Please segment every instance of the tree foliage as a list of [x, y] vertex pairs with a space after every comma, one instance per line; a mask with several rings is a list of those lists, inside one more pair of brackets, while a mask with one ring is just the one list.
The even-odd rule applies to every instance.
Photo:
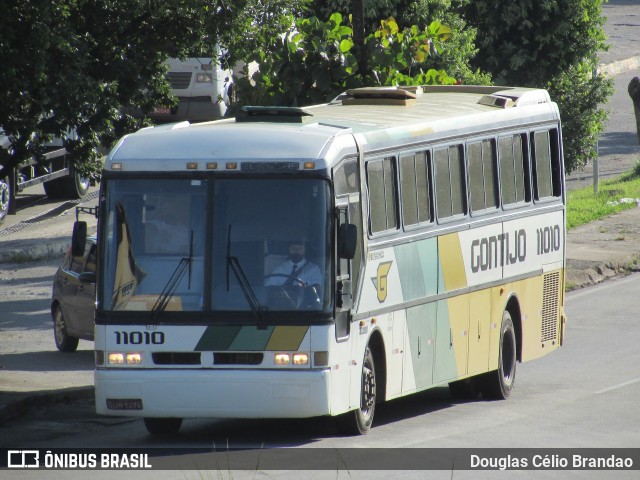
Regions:
[[601, 14], [601, 0], [477, 0], [464, 5], [464, 15], [468, 22], [477, 27], [477, 44], [479, 51], [473, 62], [477, 67], [492, 74], [497, 83], [543, 88], [547, 88], [559, 106], [563, 123], [563, 135], [565, 143], [565, 170], [569, 172], [581, 168], [596, 156], [596, 139], [603, 130], [606, 114], [601, 108], [612, 92], [612, 82], [599, 74], [594, 75], [597, 51], [606, 50], [605, 35], [602, 27], [605, 20]]
[[[471, 59], [478, 53], [475, 45], [476, 29], [462, 18], [459, 12], [460, 7], [472, 0], [367, 0], [364, 5], [365, 34], [370, 34], [376, 31], [380, 25], [380, 19], [394, 17], [399, 25], [415, 25], [422, 29], [436, 21], [451, 29], [451, 37], [441, 45], [437, 55], [433, 55], [429, 60], [431, 68], [438, 70], [446, 70], [448, 74], [455, 78], [461, 83], [469, 84], [486, 85], [491, 82], [491, 75], [481, 72], [477, 67], [471, 68]], [[319, 18], [327, 18], [334, 12], [339, 12], [346, 18], [352, 14], [352, 0], [328, 0], [324, 1], [313, 1], [308, 11]]]
[[[443, 49], [443, 45], [451, 38], [451, 30], [439, 22], [432, 22], [428, 27], [421, 29], [417, 26], [401, 29], [393, 18], [381, 21], [378, 29], [365, 37], [363, 52], [355, 52], [352, 27], [344, 23], [344, 17], [339, 13], [334, 13], [326, 23], [315, 17], [292, 20], [292, 27], [269, 47], [256, 52], [251, 59], [259, 64], [259, 70], [252, 77], [239, 80], [236, 84], [244, 104], [304, 105], [327, 101], [346, 89], [363, 86], [390, 85], [451, 84], [457, 81], [442, 69], [435, 69], [430, 66], [432, 57]], [[359, 57], [365, 58], [367, 62], [361, 62]]]
[[565, 156], [565, 170], [569, 172], [582, 168], [591, 160], [598, 157], [597, 147], [598, 137], [602, 133], [608, 113], [601, 106], [605, 104], [612, 93], [612, 81], [601, 74], [593, 76], [592, 64], [579, 63], [571, 66], [565, 71], [555, 76], [546, 86], [552, 99], [558, 103], [561, 113], [563, 129], [563, 140]]
[[[167, 57], [212, 56], [215, 43], [223, 46], [229, 66], [238, 60], [257, 61], [261, 70], [253, 77], [237, 81], [244, 104], [302, 104], [325, 101], [344, 89], [357, 86], [423, 83], [458, 83], [488, 84], [492, 74], [497, 82], [548, 88], [559, 104], [564, 121], [566, 167], [569, 172], [585, 164], [594, 154], [592, 144], [603, 126], [604, 115], [599, 109], [611, 90], [611, 83], [600, 76], [591, 76], [597, 50], [605, 49], [600, 0], [366, 0], [329, 0], [321, 2], [313, 0], [148, 0], [142, 3], [119, 0], [0, 0], [0, 59], [4, 69], [0, 81], [0, 126], [12, 140], [12, 149], [0, 151], [0, 166], [10, 167], [29, 155], [40, 155], [42, 144], [55, 136], [63, 136], [72, 129], [79, 138], [66, 140], [68, 149], [74, 153], [81, 171], [97, 171], [96, 150], [144, 123], [130, 112], [148, 112], [158, 104], [172, 104], [163, 64]], [[357, 45], [349, 15], [357, 4], [364, 10], [364, 41]]]
[[[270, 8], [287, 8], [295, 3], [291, 0], [265, 2], [258, 0], [149, 0], [142, 2], [118, 0], [0, 0], [0, 62], [4, 67], [0, 79], [0, 126], [12, 142], [11, 150], [0, 150], [0, 164], [6, 171], [28, 156], [41, 156], [43, 144], [55, 137], [66, 137], [66, 146], [72, 153], [81, 172], [98, 173], [97, 152], [101, 146], [109, 146], [113, 140], [145, 124], [134, 112], [149, 112], [157, 105], [170, 105], [174, 101], [165, 78], [166, 69], [163, 63], [169, 56], [182, 58], [191, 55], [213, 56], [214, 45], [223, 41], [237, 45], [242, 34], [259, 41], [268, 30], [283, 30], [277, 23], [268, 21]], [[67, 137], [68, 131], [76, 131], [77, 138]], [[253, 24], [255, 14], [264, 24]]]

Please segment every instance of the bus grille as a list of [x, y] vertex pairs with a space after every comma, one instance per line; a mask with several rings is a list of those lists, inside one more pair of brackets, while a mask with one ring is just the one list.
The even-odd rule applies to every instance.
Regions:
[[560, 276], [559, 272], [544, 275], [543, 294], [541, 342], [557, 339], [557, 325], [558, 313]]
[[264, 353], [238, 352], [214, 352], [214, 365], [259, 365], [263, 362]]
[[192, 74], [191, 72], [168, 72], [166, 77], [170, 85], [174, 89], [187, 89], [190, 85]]
[[201, 356], [199, 352], [154, 352], [152, 355], [153, 362], [157, 365], [201, 365]]

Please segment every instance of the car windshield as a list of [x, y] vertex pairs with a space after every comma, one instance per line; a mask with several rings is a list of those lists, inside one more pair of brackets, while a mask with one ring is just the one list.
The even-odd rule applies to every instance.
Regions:
[[156, 313], [176, 311], [246, 312], [258, 317], [270, 311], [327, 311], [331, 309], [330, 226], [329, 184], [325, 180], [308, 178], [274, 179], [252, 179], [240, 178], [218, 179], [110, 179], [105, 181], [107, 212], [104, 230], [102, 301], [104, 310], [146, 311]]

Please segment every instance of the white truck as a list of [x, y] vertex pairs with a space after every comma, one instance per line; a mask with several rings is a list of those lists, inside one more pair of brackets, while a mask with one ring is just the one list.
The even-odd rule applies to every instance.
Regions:
[[[43, 160], [38, 162], [34, 157], [24, 160], [13, 169], [5, 169], [0, 164], [0, 224], [8, 214], [14, 214], [16, 207], [15, 197], [16, 193], [21, 191], [28, 187], [42, 183], [46, 194], [52, 198], [66, 198], [77, 199], [82, 197], [87, 193], [92, 180], [76, 171], [60, 139], [47, 145]], [[0, 149], [11, 149], [11, 142], [0, 128]]]
[[169, 68], [167, 78], [172, 88], [172, 93], [178, 98], [179, 104], [173, 107], [159, 106], [149, 115], [155, 123], [162, 123], [182, 121], [199, 122], [218, 119], [224, 116], [229, 103], [232, 90], [232, 71], [222, 69], [218, 58], [204, 57], [190, 57], [183, 61], [173, 58], [168, 60]]

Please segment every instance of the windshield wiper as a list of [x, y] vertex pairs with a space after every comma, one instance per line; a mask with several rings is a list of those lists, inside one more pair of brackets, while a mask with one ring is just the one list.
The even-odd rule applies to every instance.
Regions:
[[245, 274], [237, 257], [231, 255], [231, 225], [229, 225], [228, 230], [227, 252], [226, 259], [226, 280], [227, 292], [229, 292], [230, 286], [230, 272], [232, 270], [238, 282], [247, 301], [253, 312], [258, 318], [262, 319], [266, 310], [265, 307], [261, 306], [258, 299]]
[[188, 271], [188, 289], [191, 289], [193, 255], [193, 239], [194, 233], [191, 229], [190, 236], [189, 256], [181, 258], [176, 268], [168, 280], [154, 305], [152, 309], [152, 313], [154, 317], [165, 310], [168, 305], [185, 273]]

